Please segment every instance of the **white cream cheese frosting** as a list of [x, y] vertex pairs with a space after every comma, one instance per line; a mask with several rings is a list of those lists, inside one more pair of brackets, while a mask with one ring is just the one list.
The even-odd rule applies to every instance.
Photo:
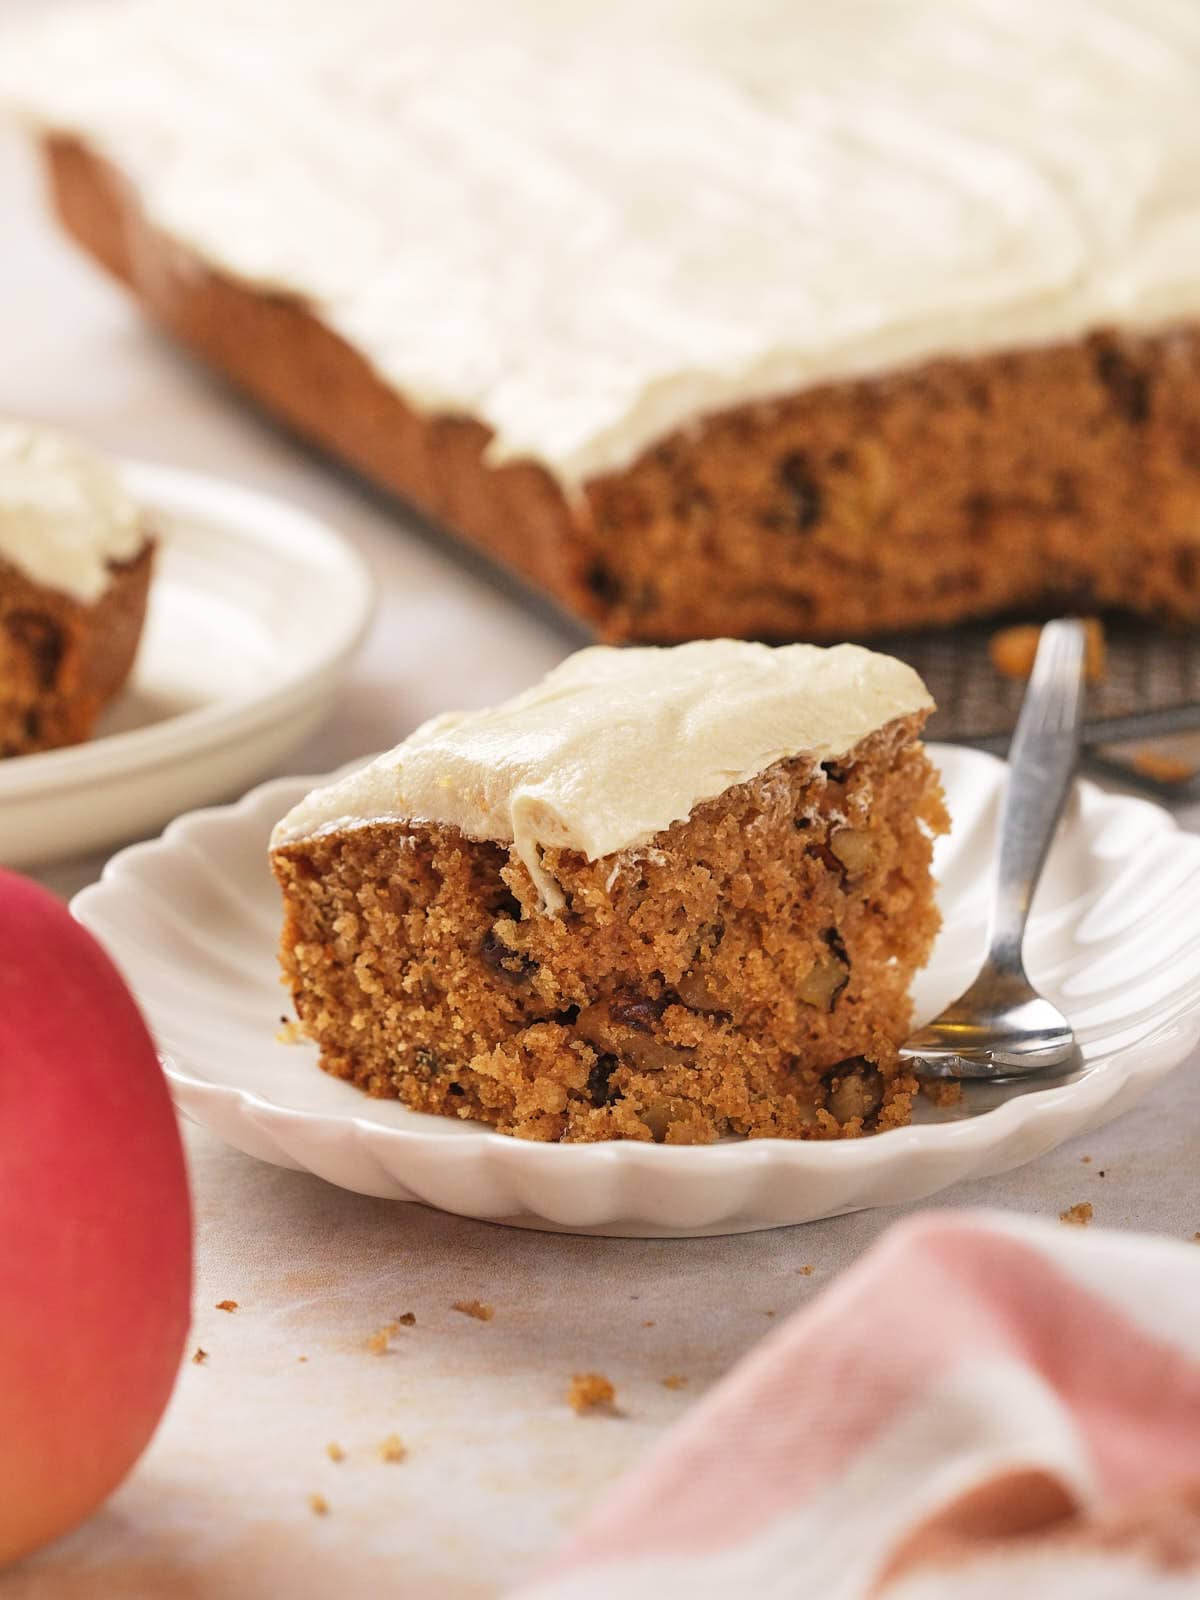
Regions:
[[127, 561], [139, 552], [147, 540], [140, 507], [125, 489], [115, 471], [98, 452], [79, 441], [50, 429], [0, 418], [0, 559], [18, 568], [28, 579], [90, 605], [99, 599], [112, 580], [112, 564]]
[[688, 816], [695, 806], [788, 757], [835, 760], [891, 720], [932, 709], [933, 702], [916, 672], [899, 660], [853, 645], [771, 647], [720, 639], [666, 648], [589, 648], [572, 655], [537, 685], [491, 710], [448, 713], [428, 721], [395, 749], [301, 801], [273, 830], [271, 848], [375, 822], [409, 820], [452, 824], [470, 838], [512, 842], [551, 911], [562, 906], [562, 894], [540, 861], [543, 848], [570, 848], [594, 860], [644, 843], [665, 827]]
[[203, 259], [252, 284], [300, 294], [415, 406], [481, 418], [494, 432], [490, 455], [538, 459], [568, 488], [629, 462], [660, 435], [713, 409], [929, 359], [1074, 338], [1103, 323], [1146, 328], [1200, 315], [1200, 6], [1186, 0], [749, 0], [722, 5], [685, 0], [340, 0], [77, 0], [0, 39], [0, 96], [38, 124], [79, 132], [129, 176], [153, 222]]

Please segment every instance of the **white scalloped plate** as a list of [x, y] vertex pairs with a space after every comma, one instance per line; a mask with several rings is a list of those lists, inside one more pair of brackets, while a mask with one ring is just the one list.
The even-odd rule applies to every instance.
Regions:
[[371, 579], [361, 559], [334, 531], [307, 512], [274, 497], [208, 476], [161, 466], [124, 463], [121, 475], [152, 520], [160, 543], [143, 636], [130, 681], [106, 712], [93, 739], [81, 745], [0, 761], [0, 862], [15, 867], [53, 860], [150, 834], [182, 810], [235, 795], [271, 769], [328, 713], [343, 667], [362, 636], [371, 612]]
[[[72, 908], [120, 964], [150, 1019], [178, 1107], [239, 1149], [273, 1164], [312, 1172], [347, 1189], [525, 1226], [633, 1236], [733, 1233], [927, 1197], [960, 1180], [1007, 1171], [1118, 1114], [1187, 1056], [1200, 1037], [1200, 839], [1180, 832], [1160, 807], [1080, 783], [1072, 796], [1036, 900], [1026, 950], [1032, 976], [1072, 1017], [1081, 1037], [1083, 1068], [1072, 1078], [1003, 1097], [997, 1089], [970, 1090], [967, 1105], [953, 1115], [922, 1107], [917, 1126], [851, 1142], [731, 1141], [707, 1148], [637, 1144], [538, 1145], [373, 1099], [319, 1071], [313, 1047], [276, 1041], [283, 999], [274, 958], [280, 905], [265, 857], [272, 823], [318, 780], [296, 777], [265, 784], [236, 805], [181, 817], [158, 841], [121, 852]], [[982, 952], [989, 874], [1004, 763], [978, 752], [935, 745], [955, 825], [936, 857], [945, 926], [916, 994], [918, 1015], [927, 1018], [965, 986]]]

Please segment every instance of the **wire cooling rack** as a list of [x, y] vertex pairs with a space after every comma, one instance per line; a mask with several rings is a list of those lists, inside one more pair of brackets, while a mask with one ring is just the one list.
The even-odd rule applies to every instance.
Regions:
[[[1171, 631], [1132, 620], [1105, 624], [1106, 658], [1103, 680], [1088, 686], [1088, 705], [1084, 736], [1089, 752], [1154, 786], [1173, 789], [1188, 785], [1200, 767], [1200, 741], [1188, 740], [1170, 747], [1179, 753], [1177, 775], [1167, 779], [1168, 766], [1161, 761], [1155, 774], [1152, 741], [1200, 730], [1200, 632]], [[1002, 753], [1007, 747], [1023, 695], [1024, 682], [1000, 673], [991, 660], [988, 644], [1003, 623], [964, 626], [940, 633], [905, 634], [870, 641], [871, 645], [909, 662], [925, 680], [939, 708], [926, 729], [929, 738], [970, 744]]]

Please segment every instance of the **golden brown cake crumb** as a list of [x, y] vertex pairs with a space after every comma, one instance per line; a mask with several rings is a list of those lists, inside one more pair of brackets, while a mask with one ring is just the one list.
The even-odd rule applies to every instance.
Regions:
[[679, 1390], [687, 1386], [688, 1382], [687, 1377], [675, 1374], [671, 1374], [661, 1380], [664, 1387], [670, 1390]]
[[569, 849], [545, 849], [541, 865], [562, 889], [570, 915], [546, 915], [528, 869], [510, 845], [467, 838], [449, 823], [374, 822], [282, 845], [271, 857], [286, 902], [280, 957], [300, 1015], [328, 1073], [423, 1112], [474, 1119], [530, 1140], [709, 1143], [728, 1135], [826, 1140], [856, 1137], [907, 1124], [918, 1085], [896, 1049], [911, 1029], [911, 975], [927, 958], [939, 922], [930, 870], [933, 837], [948, 826], [937, 775], [918, 741], [922, 715], [890, 721], [837, 762], [790, 758], [704, 802], [643, 845], [592, 861]]
[[216, 1303], [215, 1308], [228, 1313], [232, 1313], [238, 1309], [238, 1302], [231, 1299], [225, 1299]]
[[1093, 1158], [1089, 1155], [1084, 1154], [1080, 1159], [1083, 1164], [1091, 1164]]
[[[1042, 629], [1037, 625], [1017, 625], [994, 633], [989, 642], [989, 652], [993, 665], [1004, 676], [1024, 680], [1031, 674]], [[1085, 670], [1088, 683], [1097, 683], [1103, 680], [1106, 670], [1106, 646], [1102, 621], [1095, 618], [1085, 618]]]
[[946, 1109], [959, 1105], [963, 1099], [963, 1085], [958, 1080], [923, 1078], [919, 1081], [921, 1094], [939, 1109]]
[[615, 1400], [615, 1389], [609, 1379], [599, 1373], [579, 1373], [573, 1375], [567, 1394], [568, 1404], [579, 1414], [612, 1407]]
[[314, 1493], [309, 1496], [309, 1505], [312, 1512], [317, 1515], [323, 1516], [328, 1514], [329, 1510], [329, 1506], [324, 1496], [318, 1493]]
[[410, 1311], [401, 1314], [397, 1320], [400, 1326], [409, 1327], [414, 1326], [417, 1320], [414, 1313]]
[[342, 1462], [345, 1458], [345, 1453], [341, 1446], [335, 1442], [331, 1442], [326, 1447], [326, 1453], [331, 1461], [338, 1463]]
[[494, 1318], [494, 1308], [489, 1304], [474, 1300], [469, 1301], [458, 1301], [453, 1303], [452, 1309], [474, 1319], [487, 1322]]
[[194, 1364], [200, 1365], [205, 1363], [208, 1358], [208, 1352], [201, 1347], [197, 1347], [191, 1359]]
[[294, 1019], [281, 1018], [281, 1027], [275, 1032], [275, 1041], [283, 1044], [291, 1045], [303, 1042], [306, 1038], [306, 1033], [302, 1023]]
[[1067, 1224], [1081, 1227], [1086, 1226], [1093, 1220], [1094, 1208], [1090, 1202], [1084, 1201], [1073, 1205], [1060, 1213], [1060, 1221]]
[[806, 1264], [799, 1269], [801, 1275], [806, 1276], [811, 1276], [815, 1270], [812, 1264]]
[[1001, 630], [992, 635], [989, 641], [989, 653], [993, 666], [1004, 676], [1016, 679], [1027, 679], [1031, 674], [1041, 631], [1040, 627], [1033, 625], [1018, 625]]
[[376, 1330], [367, 1340], [367, 1347], [374, 1355], [381, 1355], [387, 1353], [391, 1340], [398, 1331], [399, 1325], [398, 1321], [393, 1321]]
[[296, 1359], [298, 1363], [305, 1363], [308, 1361], [308, 1357], [305, 1355], [298, 1355]]
[[1141, 775], [1155, 782], [1169, 785], [1190, 782], [1196, 775], [1195, 763], [1165, 751], [1147, 747], [1134, 752], [1128, 764]]
[[391, 1433], [383, 1440], [379, 1447], [380, 1458], [385, 1462], [394, 1463], [403, 1461], [407, 1455], [407, 1449], [397, 1434]]
[[642, 1325], [645, 1328], [650, 1328], [656, 1326], [656, 1322], [654, 1319], [650, 1319], [643, 1322]]

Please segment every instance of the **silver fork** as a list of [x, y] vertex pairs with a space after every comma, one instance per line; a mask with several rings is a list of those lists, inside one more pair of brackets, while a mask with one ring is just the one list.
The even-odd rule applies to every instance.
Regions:
[[1084, 701], [1085, 633], [1079, 620], [1054, 620], [1043, 628], [1031, 676], [1009, 750], [1009, 775], [1003, 806], [987, 956], [978, 976], [963, 995], [909, 1039], [900, 1052], [918, 1074], [937, 1078], [1012, 1079], [1062, 1065], [1076, 1056], [1076, 1038], [1067, 1017], [1033, 988], [1023, 967], [1022, 946], [1031, 903], [1077, 762]]

